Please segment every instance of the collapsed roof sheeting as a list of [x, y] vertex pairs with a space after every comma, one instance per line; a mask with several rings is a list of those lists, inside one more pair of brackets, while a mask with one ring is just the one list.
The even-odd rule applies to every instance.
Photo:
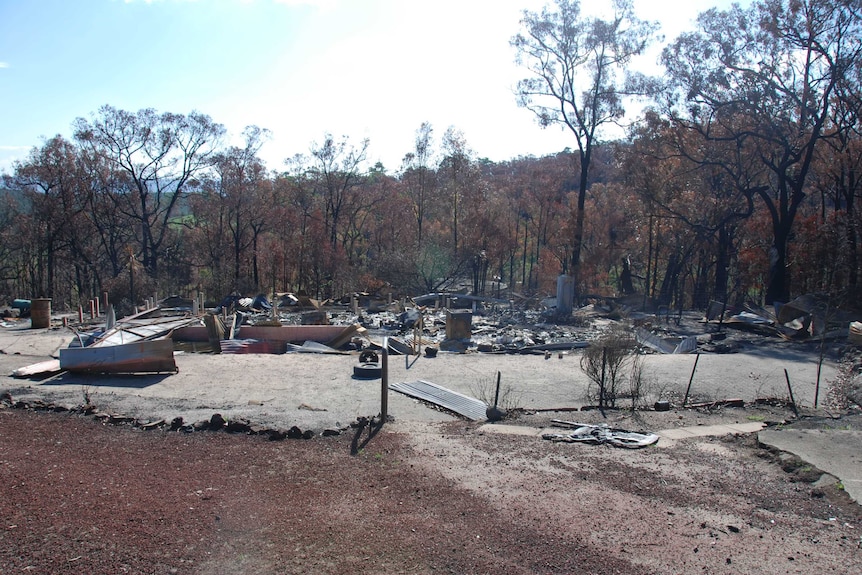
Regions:
[[693, 336], [686, 337], [677, 342], [659, 337], [642, 328], [637, 328], [635, 334], [638, 342], [643, 345], [664, 354], [687, 354], [697, 350], [697, 338]]
[[68, 348], [60, 349], [59, 355], [60, 369], [73, 372], [96, 373], [155, 373], [176, 372], [177, 368], [173, 354], [173, 342], [168, 339], [156, 339], [154, 340], [141, 340], [125, 344]]
[[473, 420], [486, 420], [486, 412], [488, 405], [479, 400], [450, 390], [430, 382], [421, 380], [410, 382], [403, 382], [389, 385], [390, 389], [398, 392], [439, 406]]

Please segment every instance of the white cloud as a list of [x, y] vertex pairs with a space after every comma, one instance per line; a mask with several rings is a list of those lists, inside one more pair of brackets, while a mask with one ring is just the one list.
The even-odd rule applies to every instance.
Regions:
[[0, 145], [0, 174], [4, 173], [8, 173], [12, 171], [13, 166], [16, 161], [21, 161], [25, 159], [31, 147], [25, 146]]
[[0, 69], [7, 68], [9, 68], [10, 67], [8, 63], [6, 62], [0, 61]]

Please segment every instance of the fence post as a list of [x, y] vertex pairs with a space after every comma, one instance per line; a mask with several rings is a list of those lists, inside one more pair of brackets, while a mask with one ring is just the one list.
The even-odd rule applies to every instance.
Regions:
[[383, 345], [381, 359], [381, 426], [386, 422], [388, 415], [388, 335], [383, 340]]
[[699, 353], [697, 353], [693, 368], [690, 377], [684, 398], [683, 402], [682, 407], [686, 407], [689, 396], [690, 391], [697, 366], [699, 359]]

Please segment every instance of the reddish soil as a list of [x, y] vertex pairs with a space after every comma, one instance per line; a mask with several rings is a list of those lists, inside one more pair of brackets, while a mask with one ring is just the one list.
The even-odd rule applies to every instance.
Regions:
[[789, 473], [750, 436], [679, 441], [671, 446], [634, 450], [547, 442], [537, 438], [483, 433], [472, 423], [424, 424], [395, 422], [370, 438], [367, 430], [329, 438], [277, 441], [220, 432], [183, 433], [105, 425], [83, 416], [0, 408], [0, 573], [260, 574], [467, 573], [543, 574], [750, 573], [862, 573], [862, 511], [836, 487], [813, 487], [811, 469]]

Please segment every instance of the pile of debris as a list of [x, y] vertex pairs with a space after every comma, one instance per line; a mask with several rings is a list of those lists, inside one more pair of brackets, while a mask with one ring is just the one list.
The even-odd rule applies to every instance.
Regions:
[[814, 294], [806, 294], [784, 304], [776, 303], [773, 311], [759, 306], [749, 305], [736, 313], [728, 313], [721, 302], [711, 302], [706, 317], [706, 321], [716, 321], [729, 327], [757, 332], [769, 336], [777, 336], [787, 340], [801, 340], [812, 339], [821, 340], [850, 339], [862, 344], [862, 337], [853, 334], [862, 333], [862, 326], [854, 315], [831, 306], [827, 297]]
[[[732, 346], [721, 344], [723, 326], [791, 340], [846, 338], [862, 344], [862, 325], [848, 314], [830, 307], [827, 299], [808, 294], [776, 308], [774, 313], [753, 305], [741, 310], [727, 310], [724, 304], [713, 301], [703, 321], [701, 333], [675, 333], [670, 327], [672, 320], [678, 327], [683, 313], [672, 319], [670, 313], [648, 314], [609, 298], [591, 300], [590, 304], [573, 312], [571, 323], [548, 322], [547, 310], [513, 306], [514, 301], [451, 293], [432, 293], [407, 300], [355, 292], [336, 301], [321, 302], [300, 294], [278, 293], [275, 306], [265, 296], [245, 297], [232, 293], [210, 309], [204, 309], [202, 301], [171, 296], [150, 308], [117, 321], [108, 305], [104, 324], [68, 325], [75, 335], [69, 347], [60, 350], [59, 359], [21, 368], [12, 374], [19, 377], [62, 371], [98, 373], [175, 373], [174, 351], [233, 354], [244, 353], [345, 353], [382, 349], [385, 340], [389, 353], [419, 355], [424, 348], [429, 358], [438, 351], [535, 354], [567, 353], [586, 347], [612, 324], [627, 323], [644, 351], [675, 354], [704, 351], [733, 352]], [[717, 324], [719, 333], [707, 333]]]

